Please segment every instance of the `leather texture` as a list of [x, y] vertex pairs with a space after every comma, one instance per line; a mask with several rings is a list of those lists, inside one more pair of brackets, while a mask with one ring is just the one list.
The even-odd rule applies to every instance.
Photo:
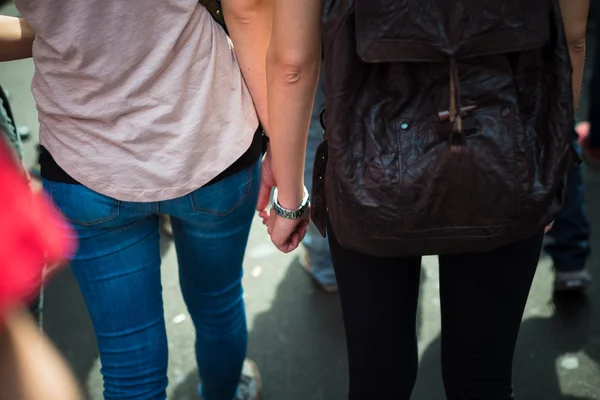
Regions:
[[[325, 68], [327, 137], [315, 161], [312, 218], [324, 235], [327, 217], [341, 246], [380, 257], [461, 253], [490, 250], [540, 233], [562, 207], [567, 175], [574, 162], [572, 150], [573, 113], [571, 67], [558, 0], [464, 0], [459, 2], [442, 0], [325, 0], [323, 17]], [[461, 135], [456, 147], [451, 141], [455, 135]]]

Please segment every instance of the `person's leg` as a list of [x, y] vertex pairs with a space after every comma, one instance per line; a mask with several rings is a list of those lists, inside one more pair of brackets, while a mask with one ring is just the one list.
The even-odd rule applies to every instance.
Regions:
[[45, 179], [44, 186], [58, 207], [75, 227], [79, 240], [79, 248], [71, 263], [71, 267], [79, 285], [91, 317], [98, 342], [104, 382], [104, 398], [124, 400], [166, 400], [168, 350], [163, 312], [158, 225], [158, 218], [152, 204], [124, 203], [92, 191], [81, 185], [50, 182]]
[[440, 257], [440, 286], [442, 321], [442, 368], [447, 400], [513, 400], [512, 375], [513, 355], [524, 309], [539, 258], [543, 237], [540, 233], [532, 238], [488, 252]]
[[334, 232], [328, 228], [329, 241], [338, 283], [347, 342], [350, 381], [349, 400], [362, 400], [385, 399], [406, 400], [410, 398], [417, 375], [418, 361], [416, 330], [416, 317], [420, 279], [421, 257], [387, 259], [374, 257], [342, 248], [336, 240]]
[[260, 383], [256, 374], [240, 381], [240, 376], [247, 349], [247, 332], [242, 284], [242, 263], [257, 200], [259, 185], [259, 164], [252, 168], [241, 172], [209, 186], [201, 188], [185, 197], [161, 204], [161, 212], [170, 213], [180, 269], [179, 275], [182, 292], [196, 329], [196, 353], [199, 373], [202, 381], [202, 400], [233, 400], [239, 383], [241, 384], [237, 399], [255, 399]]
[[[319, 286], [324, 290], [328, 292], [337, 292], [337, 285], [333, 265], [327, 239], [322, 237], [314, 224], [310, 224], [303, 242], [306, 252], [306, 256], [302, 263], [304, 267], [308, 271]], [[304, 176], [305, 184], [310, 193], [312, 189], [313, 167], [316, 149], [323, 139], [323, 130], [320, 123], [320, 114], [325, 105], [324, 81], [323, 74], [321, 74], [317, 88], [310, 126], [308, 134], [306, 158]]]
[[[10, 146], [15, 152], [19, 159], [23, 160], [23, 152], [22, 139], [19, 134], [18, 129], [15, 123], [7, 92], [0, 86], [0, 136], [7, 141]], [[40, 313], [40, 300], [38, 295], [36, 298], [32, 299], [29, 304], [29, 310], [36, 320], [38, 320]]]
[[584, 191], [581, 168], [578, 164], [572, 170], [564, 207], [557, 217], [551, 230], [547, 235], [553, 240], [544, 246], [545, 251], [551, 256], [555, 270], [555, 289], [559, 291], [568, 290], [580, 290], [586, 288], [591, 282], [591, 278], [585, 269], [585, 265], [590, 253], [589, 234], [589, 224], [585, 214]]

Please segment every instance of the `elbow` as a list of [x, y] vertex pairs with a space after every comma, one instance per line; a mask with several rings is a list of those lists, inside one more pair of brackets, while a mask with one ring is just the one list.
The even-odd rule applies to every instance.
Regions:
[[585, 52], [586, 34], [586, 24], [581, 24], [575, 29], [567, 29], [566, 36], [567, 42], [569, 49], [572, 54], [582, 54]]
[[576, 40], [572, 40], [568, 42], [569, 49], [572, 54], [579, 55], [583, 55], [585, 52], [585, 44], [586, 42], [585, 37]]
[[270, 75], [280, 83], [295, 85], [307, 80], [311, 81], [313, 77], [317, 75], [320, 68], [320, 58], [309, 53], [295, 53], [289, 50], [281, 52], [277, 52], [269, 50], [267, 57], [267, 68], [270, 72]]
[[282, 64], [270, 65], [271, 76], [275, 83], [286, 85], [294, 86], [306, 83], [310, 83], [317, 74], [319, 69], [307, 64], [287, 64], [289, 65]]
[[244, 25], [250, 24], [257, 16], [263, 14], [268, 6], [268, 0], [224, 0], [222, 3], [224, 16], [226, 19], [228, 24], [233, 23]]

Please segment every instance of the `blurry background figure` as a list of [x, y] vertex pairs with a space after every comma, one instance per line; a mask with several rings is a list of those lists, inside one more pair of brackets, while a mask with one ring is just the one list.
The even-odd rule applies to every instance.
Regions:
[[564, 207], [556, 219], [552, 229], [547, 235], [551, 240], [545, 245], [544, 250], [552, 257], [555, 273], [554, 290], [558, 292], [567, 291], [584, 291], [591, 283], [591, 277], [585, 266], [590, 254], [590, 246], [589, 242], [590, 228], [585, 212], [584, 187], [582, 177], [582, 167], [578, 165], [572, 169]]
[[[2, 140], [8, 143], [9, 146], [14, 152], [21, 164], [23, 160], [23, 155], [22, 138], [19, 133], [9, 101], [9, 97], [6, 91], [0, 86], [0, 136], [2, 136]], [[30, 304], [30, 309], [35, 318], [38, 319], [40, 304], [39, 298], [34, 298]], [[35, 187], [37, 187], [37, 191], [41, 191], [41, 185], [37, 182], [33, 182]], [[40, 280], [42, 278], [40, 274]]]
[[[588, 120], [578, 124], [576, 130], [578, 134], [584, 160], [589, 167], [596, 169], [600, 168], [600, 112], [600, 74], [600, 61], [597, 59], [600, 54], [600, 41], [597, 37], [594, 44], [593, 52], [587, 53], [595, 55], [593, 62], [592, 73], [589, 85], [589, 99]], [[596, 3], [591, 1], [591, 9], [592, 22], [597, 29], [600, 15], [600, 9]]]
[[[570, 180], [564, 207], [555, 222], [553, 228], [547, 235], [552, 239], [545, 246], [545, 250], [552, 258], [555, 272], [554, 291], [559, 292], [581, 292], [588, 288], [592, 279], [585, 266], [590, 254], [590, 228], [585, 209], [584, 183], [582, 177], [584, 166], [575, 166], [571, 172]], [[585, 121], [577, 124], [574, 133], [575, 146], [584, 160], [586, 165], [591, 168], [600, 167], [600, 135], [593, 133], [593, 126], [600, 127], [600, 115], [597, 111], [600, 106], [600, 77], [598, 55], [600, 55], [600, 40], [594, 39], [592, 51], [588, 51], [586, 56], [594, 56], [591, 80], [588, 87], [589, 99], [588, 113], [590, 122]], [[597, 4], [591, 2], [589, 16], [591, 26], [598, 23], [599, 10]], [[579, 27], [582, 32], [586, 31], [588, 21], [582, 20]], [[579, 47], [585, 46], [580, 42]], [[585, 51], [584, 47], [579, 51]]]
[[[16, 132], [23, 143], [28, 141], [31, 137], [32, 136], [32, 132], [30, 128], [26, 126], [17, 126], [16, 128]], [[10, 93], [6, 90], [3, 88], [4, 89], [2, 95], [4, 100], [6, 98], [6, 102], [10, 102]]]
[[0, 85], [0, 131], [11, 147], [15, 150], [19, 157], [21, 160], [23, 156], [22, 142], [14, 118], [12, 111], [10, 107], [8, 93]]
[[54, 211], [43, 195], [31, 191], [14, 151], [7, 145], [5, 128], [0, 128], [0, 187], [4, 188], [0, 202], [0, 399], [21, 400], [72, 400], [81, 399], [76, 383], [56, 351], [39, 331], [30, 315], [23, 311], [24, 306], [39, 290], [42, 271], [47, 262], [53, 265], [63, 262], [73, 250], [72, 235], [67, 226]]
[[[311, 223], [303, 242], [306, 251], [303, 258], [301, 258], [301, 264], [310, 275], [318, 286], [327, 293], [337, 293], [337, 284], [330, 253], [328, 240], [320, 235], [315, 225]], [[312, 190], [313, 166], [316, 149], [323, 139], [323, 129], [320, 122], [320, 114], [325, 106], [325, 96], [324, 89], [323, 74], [321, 74], [316, 92], [311, 121], [308, 136], [305, 168], [304, 177], [305, 184], [309, 192]]]

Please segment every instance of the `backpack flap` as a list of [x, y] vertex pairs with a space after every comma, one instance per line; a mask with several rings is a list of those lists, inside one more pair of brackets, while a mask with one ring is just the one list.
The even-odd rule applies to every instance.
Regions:
[[451, 57], [458, 59], [542, 48], [550, 39], [551, 5], [549, 0], [468, 0], [458, 1], [436, 0], [355, 0], [355, 21], [357, 53], [364, 62], [442, 62]]

